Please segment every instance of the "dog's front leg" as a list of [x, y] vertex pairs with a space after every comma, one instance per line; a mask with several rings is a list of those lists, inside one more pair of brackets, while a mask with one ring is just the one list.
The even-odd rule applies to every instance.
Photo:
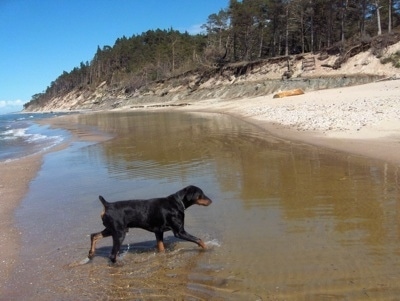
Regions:
[[177, 231], [172, 231], [174, 232], [174, 236], [176, 237], [184, 240], [193, 242], [200, 246], [201, 248], [206, 249], [207, 249], [206, 245], [205, 244], [201, 239], [194, 236], [188, 233], [182, 228]]
[[178, 218], [172, 220], [173, 222], [173, 224], [171, 226], [175, 237], [179, 238], [184, 240], [193, 242], [200, 246], [201, 248], [205, 249], [207, 248], [204, 242], [200, 239], [186, 232], [184, 228], [182, 220]]

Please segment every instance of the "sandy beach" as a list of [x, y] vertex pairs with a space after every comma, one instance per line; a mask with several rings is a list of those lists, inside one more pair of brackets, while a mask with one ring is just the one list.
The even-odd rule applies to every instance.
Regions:
[[[7, 279], [12, 271], [18, 257], [20, 246], [20, 232], [15, 228], [14, 221], [14, 212], [28, 192], [30, 183], [35, 177], [40, 170], [43, 162], [43, 158], [47, 153], [60, 150], [68, 146], [68, 142], [56, 146], [46, 151], [20, 159], [12, 160], [0, 163], [0, 227], [1, 231], [0, 240], [0, 244], [2, 247], [2, 252], [0, 252], [0, 279]], [[55, 127], [66, 128], [73, 134], [73, 140], [81, 139], [87, 141], [94, 141], [99, 142], [108, 139], [108, 137], [92, 133], [88, 130], [87, 132], [80, 132], [76, 129], [73, 114], [68, 119], [72, 124], [66, 124], [63, 118], [54, 118], [43, 121], [44, 124], [49, 124]], [[0, 284], [0, 294], [4, 284], [4, 280]]]
[[[400, 80], [389, 80], [380, 82], [344, 88], [308, 92], [302, 95], [278, 99], [270, 95], [255, 98], [227, 100], [214, 99], [192, 102], [188, 99], [189, 106], [157, 109], [151, 110], [163, 110], [202, 111], [229, 114], [254, 124], [280, 138], [292, 141], [319, 146], [386, 161], [396, 165], [400, 164], [400, 89]], [[41, 167], [43, 153], [19, 160], [4, 163], [0, 163], [0, 225], [2, 232], [0, 239], [2, 250], [0, 257], [0, 279], [6, 279], [18, 255], [19, 242], [19, 233], [13, 226], [13, 218], [15, 210], [28, 190], [30, 182]], [[52, 126], [68, 127], [60, 118]], [[132, 110], [127, 107], [121, 110]], [[0, 291], [3, 286], [0, 282]]]
[[[0, 279], [7, 279], [8, 276], [13, 267], [19, 252], [19, 233], [13, 224], [14, 218], [14, 209], [18, 206], [28, 190], [30, 181], [31, 181], [39, 170], [42, 163], [42, 159], [41, 155], [35, 155], [20, 160], [16, 160], [4, 163], [0, 163], [0, 226], [1, 232], [0, 239], [0, 243], [2, 247], [2, 252], [0, 252]], [[0, 284], [0, 292], [3, 285], [3, 280]]]
[[400, 155], [399, 151], [400, 135], [400, 80], [396, 79], [349, 87], [308, 92], [300, 95], [283, 98], [273, 98], [273, 94], [260, 97], [226, 101], [215, 99], [192, 103], [188, 106], [178, 109], [189, 111], [204, 111], [230, 114], [254, 124], [283, 139], [310, 144], [386, 161], [400, 165]]

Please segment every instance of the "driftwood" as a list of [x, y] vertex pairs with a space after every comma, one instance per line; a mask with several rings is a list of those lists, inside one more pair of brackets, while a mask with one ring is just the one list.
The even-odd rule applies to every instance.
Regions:
[[279, 92], [274, 95], [273, 98], [281, 98], [291, 96], [299, 95], [304, 94], [304, 91], [301, 89], [294, 89], [292, 90], [288, 90]]
[[321, 64], [321, 67], [330, 68], [334, 69], [332, 68], [334, 68], [333, 65], [327, 64]]
[[369, 48], [370, 48], [370, 43], [361, 43], [349, 49], [346, 53], [342, 55], [334, 62], [333, 69], [339, 69], [343, 63], [344, 63], [350, 58], [364, 51]]

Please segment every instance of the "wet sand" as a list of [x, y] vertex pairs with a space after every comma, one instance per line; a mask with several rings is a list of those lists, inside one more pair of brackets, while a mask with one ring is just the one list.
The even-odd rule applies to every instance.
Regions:
[[[14, 226], [14, 210], [20, 203], [22, 199], [28, 191], [29, 184], [40, 168], [42, 163], [42, 155], [35, 155], [23, 159], [1, 163], [0, 164], [0, 228], [1, 232], [0, 239], [1, 250], [0, 255], [0, 279], [7, 279], [14, 265], [19, 252], [19, 234], [17, 230]], [[0, 293], [3, 285], [3, 280], [0, 284]]]
[[[28, 192], [30, 183], [35, 177], [40, 170], [43, 162], [43, 156], [47, 153], [54, 151], [60, 150], [67, 147], [68, 143], [62, 143], [45, 152], [39, 153], [19, 159], [4, 162], [0, 162], [0, 244], [2, 247], [0, 254], [0, 279], [7, 279], [12, 271], [18, 257], [20, 250], [20, 232], [15, 228], [14, 217], [15, 210], [19, 205]], [[4, 281], [0, 281], [0, 296], [4, 285]]]
[[[73, 133], [73, 139], [69, 141], [56, 146], [44, 152], [19, 159], [4, 162], [0, 162], [0, 243], [1, 247], [0, 258], [0, 279], [8, 279], [17, 260], [20, 248], [20, 234], [14, 223], [14, 212], [28, 192], [30, 183], [35, 177], [40, 170], [43, 162], [43, 158], [47, 153], [57, 151], [67, 147], [72, 140], [81, 140], [100, 142], [110, 138], [104, 135], [100, 135], [89, 130], [85, 131], [78, 130], [77, 124], [75, 116], [71, 115], [70, 116], [60, 117], [46, 120], [41, 123], [45, 124], [49, 124], [54, 127], [64, 128]], [[0, 296], [4, 285], [4, 281], [0, 281]]]

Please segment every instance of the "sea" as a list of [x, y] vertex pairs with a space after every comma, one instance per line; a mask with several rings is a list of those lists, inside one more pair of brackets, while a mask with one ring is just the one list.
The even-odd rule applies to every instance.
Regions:
[[0, 163], [18, 159], [45, 151], [61, 143], [70, 137], [70, 133], [65, 130], [52, 128], [47, 125], [42, 125], [36, 122], [42, 119], [55, 117], [64, 114], [62, 113], [32, 113], [18, 112], [16, 113], [0, 114]]

